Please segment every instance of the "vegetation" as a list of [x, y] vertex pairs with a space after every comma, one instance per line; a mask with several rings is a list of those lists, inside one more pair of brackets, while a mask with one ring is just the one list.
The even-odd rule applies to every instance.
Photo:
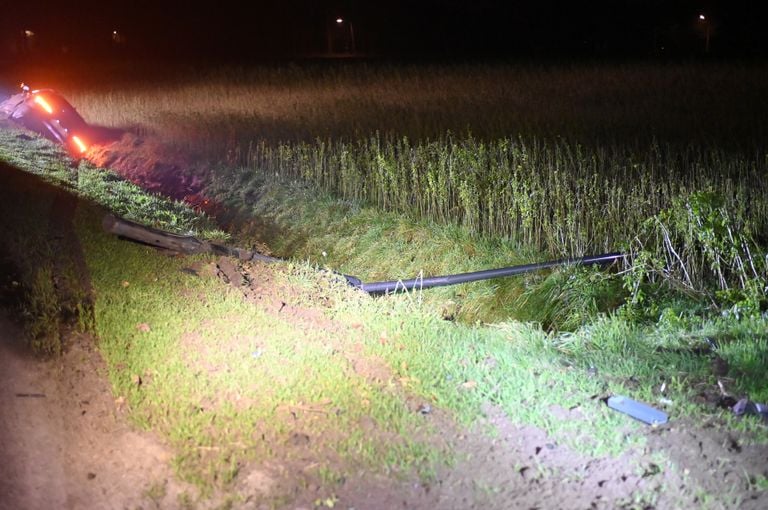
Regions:
[[44, 180], [57, 185], [80, 197], [101, 204], [114, 213], [133, 221], [179, 234], [194, 235], [207, 239], [226, 238], [227, 234], [219, 230], [212, 219], [192, 209], [185, 204], [161, 196], [146, 193], [137, 185], [127, 181], [108, 169], [98, 168], [84, 160], [75, 161], [62, 149], [39, 137], [31, 137], [27, 134], [11, 129], [9, 125], [0, 125], [0, 159], [6, 163], [39, 176]]
[[391, 65], [379, 63], [316, 64], [207, 68], [145, 64], [99, 65], [97, 73], [90, 62], [79, 68], [68, 62], [61, 69], [25, 67], [16, 74], [31, 84], [58, 87], [91, 122], [117, 127], [136, 126], [156, 133], [191, 150], [218, 157], [244, 155], [250, 142], [269, 141], [359, 140], [378, 133], [407, 137], [416, 143], [441, 138], [449, 130], [462, 140], [470, 131], [477, 140], [489, 141], [511, 137], [558, 139], [590, 146], [618, 144], [638, 147], [638, 153], [654, 140], [679, 145], [715, 145], [727, 149], [739, 149], [751, 154], [761, 149], [767, 131], [765, 111], [768, 68], [758, 63], [578, 64], [440, 64]]
[[[75, 163], [59, 148], [42, 139], [6, 128], [0, 130], [0, 160], [25, 170], [61, 187], [62, 191], [45, 195], [42, 203], [28, 214], [20, 215], [17, 211], [25, 201], [38, 201], [35, 189], [8, 196], [2, 202], [2, 230], [7, 235], [2, 252], [19, 271], [18, 280], [24, 290], [26, 301], [22, 310], [33, 348], [40, 353], [57, 354], [61, 349], [60, 338], [63, 325], [75, 318], [82, 327], [93, 322], [87, 272], [84, 267], [78, 241], [68, 225], [75, 212], [78, 196], [100, 204], [114, 213], [148, 225], [183, 234], [195, 234], [207, 239], [227, 237], [208, 218], [196, 213], [186, 206], [159, 196], [146, 194], [137, 186], [104, 169], [98, 169], [86, 162]], [[49, 218], [49, 210], [60, 210], [59, 214]]]
[[[332, 502], [337, 470], [350, 477], [359, 467], [402, 475], [415, 472], [426, 481], [453, 453], [434, 438], [445, 433], [412, 409], [413, 402], [446, 410], [453, 426], [475, 424], [488, 404], [500, 407], [514, 423], [537, 425], [561, 443], [591, 455], [616, 455], [644, 442], [638, 435], [627, 434], [623, 417], [607, 410], [599, 398], [618, 392], [654, 404], [672, 402], [675, 415], [698, 418], [718, 412], [718, 426], [747, 429], [755, 441], [767, 440], [757, 421], [737, 421], [699, 398], [701, 387], [716, 388], [713, 359], [728, 364], [728, 392], [768, 401], [766, 287], [768, 283], [765, 118], [754, 106], [765, 92], [766, 70], [734, 66], [553, 69], [468, 66], [421, 69], [386, 67], [227, 70], [201, 76], [199, 84], [165, 75], [151, 86], [127, 83], [119, 92], [58, 77], [46, 83], [61, 88], [88, 119], [114, 126], [138, 126], [195, 155], [209, 171], [206, 194], [229, 212], [231, 238], [240, 243], [265, 243], [275, 252], [293, 259], [276, 270], [250, 268], [289, 292], [291, 304], [318, 310], [334, 334], [279, 314], [244, 300], [242, 288], [222, 285], [211, 259], [183, 260], [152, 255], [151, 250], [104, 237], [91, 208], [79, 212], [75, 223], [93, 285], [92, 321], [83, 321], [98, 334], [116, 393], [127, 403], [137, 424], [158, 430], [176, 446], [178, 472], [208, 489], [228, 485], [245, 463], [275, 457], [272, 445], [296, 444], [279, 453], [287, 460], [306, 444], [306, 430], [288, 426], [283, 413], [299, 410], [312, 416], [310, 452], [326, 497]], [[16, 166], [49, 176], [124, 214], [166, 228], [216, 236], [210, 221], [179, 204], [152, 197], [82, 162], [76, 172], [56, 162], [62, 155], [18, 149], [19, 140], [2, 133], [0, 158]], [[617, 248], [630, 253], [627, 265], [609, 272], [580, 268], [375, 300], [354, 291], [332, 273], [313, 271], [318, 266], [376, 280], [465, 271]], [[49, 249], [23, 284], [43, 302], [57, 271]], [[548, 409], [580, 409], [584, 421], [554, 420]], [[25, 202], [38, 229], [47, 221], [46, 213]], [[373, 359], [382, 369], [374, 378], [359, 367]], [[341, 452], [342, 466], [328, 460], [327, 451]], [[726, 99], [720, 95], [722, 81], [735, 86]]]
[[[572, 256], [622, 249], [643, 260], [631, 274], [637, 276], [650, 257], [654, 259], [653, 274], [671, 274], [684, 268], [695, 281], [684, 283], [689, 297], [705, 296], [727, 308], [742, 299], [726, 289], [750, 287], [756, 298], [765, 279], [764, 249], [768, 227], [765, 131], [764, 98], [768, 77], [765, 67], [756, 64], [650, 65], [553, 67], [486, 65], [404, 67], [367, 65], [263, 68], [256, 71], [228, 68], [205, 72], [195, 84], [166, 69], [153, 86], [128, 84], [118, 92], [83, 86], [65, 75], [55, 78], [89, 118], [113, 126], [139, 124], [194, 154], [290, 180], [297, 179], [345, 198], [431, 221], [458, 225], [474, 236], [509, 241], [520, 251], [551, 257]], [[693, 232], [707, 228], [692, 202], [700, 201], [702, 192], [726, 220], [730, 238], [717, 254], [692, 242]], [[247, 175], [231, 179], [224, 169], [213, 177], [221, 185], [247, 185]], [[678, 241], [651, 228], [670, 230], [679, 227]], [[727, 264], [749, 265], [749, 277], [743, 269], [719, 267]]]
[[[117, 402], [127, 407], [136, 426], [156, 430], [174, 446], [176, 472], [202, 489], [200, 498], [231, 485], [249, 463], [291, 462], [297, 458], [314, 467], [301, 474], [303, 484], [317, 484], [320, 499], [333, 498], [342, 478], [354, 480], [360, 471], [405, 478], [414, 473], [427, 483], [446, 462], [456, 462], [454, 444], [438, 439], [450, 433], [439, 421], [425, 418], [419, 408], [445, 411], [455, 427], [470, 426], [486, 413], [489, 403], [502, 409], [513, 423], [538, 425], [552, 440], [588, 455], [615, 455], [643, 444], [642, 434], [628, 434], [626, 418], [608, 410], [596, 396], [620, 393], [651, 402], [657, 401], [661, 384], [677, 416], [709, 416], [710, 406], [696, 403], [697, 387], [713, 384], [709, 357], [690, 354], [706, 338], [726, 338], [718, 352], [739, 376], [732, 389], [759, 399], [768, 398], [765, 389], [766, 336], [764, 320], [748, 319], [724, 321], [668, 318], [661, 326], [640, 327], [621, 316], [605, 317], [569, 335], [550, 335], [534, 324], [507, 322], [490, 327], [446, 321], [416, 293], [375, 300], [350, 289], [342, 279], [297, 262], [251, 269], [287, 293], [289, 297], [278, 296], [301, 310], [319, 310], [323, 328], [311, 327], [316, 315], [277, 314], [244, 298], [241, 287], [223, 285], [216, 273], [216, 261], [206, 257], [189, 258], [167, 257], [150, 248], [110, 238], [100, 230], [101, 209], [82, 203], [73, 220], [87, 265], [93, 297], [92, 322], [82, 326], [98, 334], [100, 351], [107, 362]], [[38, 219], [45, 226], [54, 188], [23, 179], [1, 189], [15, 191], [2, 197], [17, 215]], [[745, 428], [757, 442], [767, 440], [757, 420], [736, 421], [722, 414], [722, 426]], [[579, 420], [553, 419], [550, 409], [579, 409]], [[331, 212], [338, 205], [327, 198], [306, 204], [309, 210]], [[402, 225], [384, 221], [378, 228], [380, 234], [391, 238]], [[681, 504], [693, 503], [695, 486], [673, 496]], [[298, 189], [288, 193], [288, 199], [308, 201]], [[291, 495], [272, 493], [274, 505]], [[411, 224], [411, 231], [418, 236], [423, 225]], [[43, 226], [32, 223], [31, 231], [45, 231]], [[19, 192], [36, 200], [13, 198]], [[650, 486], [658, 498], [660, 486]]]
[[383, 209], [409, 213], [419, 217], [461, 225], [473, 234], [507, 239], [517, 244], [556, 256], [612, 251], [634, 237], [647, 219], [701, 189], [716, 194], [731, 217], [733, 229], [757, 234], [768, 231], [768, 206], [762, 198], [768, 191], [762, 176], [768, 171], [766, 162], [731, 156], [721, 150], [677, 149], [655, 145], [638, 154], [635, 149], [589, 149], [569, 143], [504, 139], [484, 143], [471, 138], [456, 140], [450, 137], [414, 146], [405, 138], [399, 140], [374, 138], [351, 143], [337, 142], [295, 143], [269, 147], [265, 142], [251, 148], [248, 155], [249, 166], [311, 183], [349, 199], [371, 203]]

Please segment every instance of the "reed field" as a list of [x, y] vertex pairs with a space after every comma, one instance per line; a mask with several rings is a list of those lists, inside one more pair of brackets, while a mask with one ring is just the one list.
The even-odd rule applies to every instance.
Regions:
[[245, 67], [197, 67], [112, 64], [79, 68], [25, 70], [23, 75], [28, 81], [61, 89], [92, 122], [115, 126], [144, 126], [195, 149], [217, 152], [212, 142], [227, 140], [244, 148], [252, 141], [286, 142], [328, 139], [355, 140], [379, 132], [418, 141], [439, 139], [449, 131], [462, 138], [469, 133], [484, 141], [517, 136], [555, 138], [586, 144], [646, 145], [649, 140], [755, 150], [762, 148], [768, 129], [765, 112], [768, 101], [768, 66], [756, 64], [636, 64], [620, 65], [454, 64], [450, 65], [338, 64], [310, 64]]
[[[269, 66], [253, 68], [168, 69], [114, 68], [100, 75], [71, 72], [46, 76], [50, 85], [61, 88], [86, 117], [94, 123], [153, 133], [199, 161], [222, 162], [215, 179], [226, 184], [227, 168], [246, 167], [284, 178], [307, 182], [339, 196], [429, 220], [460, 225], [479, 237], [501, 238], [551, 256], [574, 256], [641, 246], [676, 264], [674, 253], [689, 253], [682, 262], [683, 273], [706, 273], [712, 264], [751, 266], [750, 274], [765, 276], [765, 260], [758, 254], [768, 234], [768, 149], [767, 144], [768, 66], [752, 64], [517, 65], [483, 64], [402, 66], [359, 63]], [[696, 193], [710, 197], [711, 212], [740, 236], [729, 256], [724, 247], [704, 261], [692, 228], [681, 226], [677, 235], [648, 232], [651, 219], [676, 207], [694, 224], [708, 221], [684, 205]]]

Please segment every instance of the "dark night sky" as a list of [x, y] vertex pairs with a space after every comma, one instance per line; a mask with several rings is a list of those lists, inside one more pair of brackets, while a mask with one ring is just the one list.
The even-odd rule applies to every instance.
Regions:
[[768, 56], [766, 1], [609, 0], [561, 1], [420, 0], [360, 1], [305, 0], [223, 1], [191, 6], [185, 1], [171, 0], [110, 2], [89, 0], [70, 2], [42, 0], [19, 2], [3, 2], [1, 28], [6, 37], [29, 28], [37, 34], [37, 47], [53, 51], [67, 45], [74, 54], [96, 54], [111, 51], [111, 30], [116, 29], [128, 39], [123, 52], [185, 57], [199, 55], [243, 57], [275, 57], [319, 54], [327, 50], [329, 33], [337, 50], [349, 49], [349, 34], [332, 22], [339, 15], [352, 23], [359, 52], [388, 56], [561, 56], [616, 57], [661, 54], [690, 56], [704, 48], [704, 27], [696, 18], [703, 11], [710, 21], [711, 54], [725, 56]]

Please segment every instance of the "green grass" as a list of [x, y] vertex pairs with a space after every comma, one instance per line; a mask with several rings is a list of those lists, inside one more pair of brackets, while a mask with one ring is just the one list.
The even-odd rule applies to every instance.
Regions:
[[759, 490], [766, 491], [768, 490], [768, 477], [761, 475], [763, 476], [759, 476], [755, 477], [753, 482], [752, 482]]
[[[125, 396], [137, 424], [166, 434], [179, 452], [176, 468], [188, 479], [203, 485], [213, 482], [225, 485], [244, 461], [271, 458], [270, 444], [280, 446], [290, 441], [294, 430], [284, 415], [287, 408], [323, 402], [318, 415], [307, 427], [315, 454], [332, 450], [367, 467], [384, 460], [384, 471], [406, 472], [414, 468], [431, 469], [435, 453], [426, 445], [407, 439], [420, 423], [418, 416], [408, 411], [395, 393], [371, 386], [351, 373], [345, 358], [333, 354], [331, 334], [314, 330], [311, 342], [296, 343], [302, 336], [301, 325], [291, 324], [290, 319], [276, 319], [244, 302], [240, 295], [221, 286], [214, 277], [194, 278], [180, 271], [190, 261], [147, 257], [147, 249], [100, 241], [92, 247], [90, 264], [99, 299], [95, 311], [101, 351], [112, 368], [111, 377], [117, 394]], [[399, 438], [389, 445], [357, 429], [361, 416], [370, 416], [382, 427], [376, 433]], [[122, 254], [122, 264], [114, 265], [115, 254]], [[149, 332], [136, 329], [139, 324], [149, 324]], [[146, 382], [136, 385], [136, 374]], [[370, 406], [359, 404], [368, 399]]]
[[181, 234], [194, 235], [207, 239], [227, 238], [227, 234], [218, 229], [212, 219], [194, 211], [187, 205], [158, 195], [146, 193], [137, 185], [122, 178], [112, 171], [98, 168], [84, 160], [75, 161], [60, 147], [36, 135], [16, 129], [4, 124], [0, 130], [0, 160], [38, 176], [47, 181], [62, 187], [83, 198], [101, 204], [117, 215], [146, 225]]
[[[234, 224], [240, 227], [233, 234], [247, 244], [259, 242], [266, 244], [272, 252], [359, 277], [364, 281], [395, 280], [464, 272], [534, 262], [547, 256], [530, 250], [526, 250], [511, 242], [491, 239], [476, 239], [459, 227], [422, 220], [414, 220], [399, 214], [382, 212], [373, 207], [367, 207], [353, 201], [335, 199], [302, 184], [268, 181], [261, 174], [245, 169], [231, 171], [232, 179], [215, 180], [209, 191], [215, 199], [235, 209], [243, 220]], [[614, 279], [612, 284], [619, 297], [592, 296], [588, 303], [579, 301], [574, 290], [572, 303], [565, 307], [562, 299], [548, 297], [549, 309], [558, 308], [559, 315], [531, 304], [523, 307], [523, 301], [530, 300], [523, 290], [554, 286], [540, 274], [431, 290], [418, 298], [428, 300], [433, 307], [444, 310], [445, 316], [471, 323], [477, 321], [493, 322], [510, 318], [533, 320], [561, 328], [576, 327], [588, 318], [586, 309], [579, 311], [578, 307], [600, 310], [611, 300], [621, 299], [620, 281]], [[542, 289], [527, 293], [544, 294]], [[593, 278], [598, 279], [600, 273], [592, 272]], [[553, 281], [568, 280], [554, 276]]]
[[[323, 402], [321, 419], [306, 424], [316, 456], [333, 451], [365, 467], [387, 460], [382, 470], [407, 473], [416, 468], [431, 472], [439, 457], [434, 449], [409, 438], [416, 428], [424, 428], [423, 419], [407, 410], [396, 391], [374, 387], [350, 373], [348, 362], [342, 356], [333, 357], [330, 334], [317, 329], [312, 344], [296, 343], [302, 336], [301, 325], [266, 315], [210, 274], [197, 278], [181, 270], [195, 261], [158, 255], [150, 249], [108, 237], [100, 231], [100, 211], [88, 205], [78, 208], [77, 227], [87, 259], [94, 296], [94, 331], [100, 338], [99, 347], [110, 368], [110, 376], [116, 396], [131, 409], [131, 417], [138, 426], [155, 430], [166, 436], [177, 449], [176, 467], [182, 476], [204, 487], [227, 485], [245, 461], [270, 457], [269, 444], [282, 445], [291, 439], [292, 428], [282, 415], [291, 407]], [[380, 427], [377, 433], [398, 440], [384, 442], [373, 435], [355, 431], [361, 416], [373, 416]], [[285, 279], [300, 280], [307, 286], [319, 277], [303, 268], [288, 269]], [[47, 208], [32, 200], [25, 207], [17, 204], [17, 215], [30, 208]], [[331, 288], [352, 292], [338, 281]], [[38, 185], [37, 193], [44, 197], [49, 191]], [[30, 224], [30, 231], [39, 230], [39, 224]], [[368, 398], [370, 406], [359, 405]], [[314, 283], [328, 286], [324, 280]], [[317, 298], [308, 292], [307, 299]]]

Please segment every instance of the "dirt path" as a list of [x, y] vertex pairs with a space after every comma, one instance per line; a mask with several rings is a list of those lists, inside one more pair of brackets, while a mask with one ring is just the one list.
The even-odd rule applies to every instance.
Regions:
[[21, 330], [4, 315], [0, 315], [0, 460], [0, 509], [98, 509], [172, 508], [177, 506], [178, 496], [186, 488], [174, 480], [169, 465], [171, 452], [150, 434], [135, 432], [127, 423], [109, 388], [101, 358], [93, 349], [91, 337], [70, 334], [67, 352], [59, 359], [44, 362], [33, 358], [20, 347]]

